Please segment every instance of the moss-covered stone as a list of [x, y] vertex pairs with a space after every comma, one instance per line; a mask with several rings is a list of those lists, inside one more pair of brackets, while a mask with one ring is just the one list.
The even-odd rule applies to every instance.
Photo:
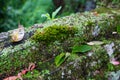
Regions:
[[[114, 13], [99, 13], [99, 15], [95, 15], [93, 12], [89, 12], [73, 14], [73, 15], [50, 21], [47, 22], [41, 25], [45, 26], [42, 29], [38, 27], [39, 28], [36, 32], [36, 28], [31, 28], [27, 30], [28, 33], [32, 31], [36, 33], [34, 35], [33, 37], [29, 39], [24, 41], [24, 43], [16, 45], [13, 46], [11, 43], [10, 46], [6, 47], [1, 51], [0, 60], [0, 71], [0, 76], [3, 78], [12, 75], [17, 75], [18, 72], [23, 69], [27, 67], [28, 67], [28, 63], [32, 62], [36, 62], [35, 75], [33, 74], [34, 79], [29, 75], [32, 75], [29, 73], [24, 76], [23, 75], [23, 79], [33, 79], [39, 80], [41, 75], [43, 79], [48, 80], [48, 79], [55, 80], [59, 80], [63, 79], [68, 80], [66, 79], [72, 80], [76, 79], [87, 80], [92, 79], [97, 80], [104, 79], [108, 79], [108, 76], [109, 72], [119, 70], [120, 68], [119, 66], [115, 66], [111, 64], [109, 60], [110, 58], [104, 46], [113, 42], [115, 46], [112, 48], [115, 49], [113, 54], [118, 61], [120, 60], [119, 55], [119, 41], [118, 39], [120, 35], [118, 34], [112, 34], [113, 31], [116, 31], [116, 26], [120, 24], [120, 15], [119, 15], [116, 10]], [[72, 51], [72, 47], [76, 45], [86, 44], [88, 40], [89, 41], [93, 41], [91, 40], [100, 40], [104, 42], [104, 45], [92, 46], [92, 50], [90, 52], [82, 53], [75, 54], [75, 55], [71, 54], [71, 55], [60, 67], [56, 67], [54, 63], [54, 58], [59, 54], [62, 52], [67, 52], [71, 53]]]

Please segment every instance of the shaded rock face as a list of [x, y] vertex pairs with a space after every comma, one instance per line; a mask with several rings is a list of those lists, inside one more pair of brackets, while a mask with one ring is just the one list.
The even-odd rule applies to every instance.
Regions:
[[8, 34], [10, 33], [4, 32], [2, 33], [0, 33], [0, 42], [1, 42], [8, 38]]
[[65, 4], [64, 0], [53, 0], [53, 2], [56, 8], [60, 7], [61, 5], [62, 7], [62, 9], [65, 5]]
[[[108, 49], [107, 51], [105, 46], [109, 47], [109, 45], [113, 44], [115, 45], [109, 48], [114, 49], [111, 54], [115, 59], [119, 61], [120, 59], [119, 55], [120, 49], [119, 51], [120, 45], [119, 46], [120, 41], [118, 39], [120, 35], [118, 34], [112, 34], [113, 31], [116, 31], [116, 25], [120, 24], [120, 20], [119, 22], [120, 17], [119, 15], [111, 13], [111, 14], [106, 13], [102, 14], [103, 13], [96, 15], [95, 14], [91, 12], [88, 12], [84, 13], [80, 13], [65, 17], [51, 21], [49, 21], [43, 24], [39, 24], [45, 26], [42, 28], [37, 27], [38, 30], [36, 31], [36, 28], [34, 27], [27, 30], [26, 29], [26, 34], [25, 39], [23, 39], [24, 42], [15, 45], [11, 44], [11, 43], [7, 37], [5, 37], [6, 41], [10, 43], [10, 46], [5, 47], [1, 50], [0, 61], [0, 72], [0, 76], [3, 78], [14, 75], [17, 75], [18, 72], [28, 66], [30, 62], [34, 62], [36, 64], [36, 68], [30, 73], [28, 72], [25, 76], [24, 74], [23, 79], [28, 80], [50, 80], [87, 80], [92, 79], [99, 80], [104, 79], [102, 80], [107, 80], [108, 78], [107, 74], [112, 71], [119, 70], [120, 66], [114, 66], [114, 65], [110, 63], [109, 51]], [[52, 41], [54, 41], [48, 44], [47, 43], [43, 41], [37, 40], [37, 39], [41, 39], [39, 35], [43, 34], [46, 36], [44, 29], [45, 27], [47, 31], [48, 27], [54, 25], [61, 25], [72, 26], [67, 29], [72, 29], [71, 27], [76, 27], [78, 31], [72, 36], [67, 37], [67, 40], [64, 33], [64, 28], [61, 28], [63, 32], [59, 33], [59, 30], [50, 28], [51, 32], [49, 33], [55, 36], [54, 38], [55, 40], [50, 40], [46, 42]], [[78, 53], [72, 54], [72, 47], [76, 45], [80, 45], [87, 44], [88, 41], [92, 41], [95, 40], [100, 40], [105, 44], [99, 45], [93, 45], [91, 51], [83, 53]], [[67, 52], [71, 53], [70, 57], [63, 62], [59, 67], [56, 67], [54, 60], [56, 56], [60, 54], [62, 52]], [[60, 34], [60, 35], [64, 37], [62, 41], [56, 40], [57, 39], [55, 38], [59, 36], [55, 33], [56, 32]], [[37, 35], [36, 39], [35, 37], [36, 41], [35, 43], [34, 41], [31, 37], [33, 34], [37, 34]], [[43, 36], [45, 40], [49, 39], [53, 39], [53, 36], [52, 38], [50, 34], [49, 36], [45, 37]], [[2, 41], [0, 46], [4, 45], [4, 41]], [[51, 30], [55, 30], [53, 34]], [[40, 30], [40, 34], [38, 32], [38, 34], [36, 33]], [[67, 33], [65, 34], [70, 34], [71, 33]]]
[[85, 11], [89, 11], [95, 9], [96, 7], [96, 0], [87, 0], [85, 4]]
[[92, 10], [96, 8], [96, 0], [53, 0], [53, 2], [56, 8], [59, 8], [57, 7], [62, 6], [62, 10], [61, 11], [63, 10], [64, 12], [64, 8], [66, 12], [68, 8], [69, 10], [69, 8], [73, 10], [75, 12], [88, 11]]

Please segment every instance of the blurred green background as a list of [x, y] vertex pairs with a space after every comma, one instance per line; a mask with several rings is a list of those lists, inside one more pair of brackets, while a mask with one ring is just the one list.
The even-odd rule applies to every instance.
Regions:
[[[42, 13], [43, 14], [49, 13], [51, 15], [53, 11], [54, 11], [60, 6], [62, 6], [62, 8], [58, 14], [57, 17], [60, 17], [68, 15], [72, 13], [78, 12], [85, 11], [85, 9], [86, 5], [90, 5], [85, 3], [87, 2], [85, 1], [95, 1], [101, 5], [104, 6], [105, 3], [108, 3], [112, 1], [113, 3], [113, 1], [118, 3], [120, 1], [118, 0], [0, 0], [0, 32], [2, 32], [17, 28], [18, 23], [20, 22], [23, 26], [28, 27], [29, 27], [37, 23], [40, 23], [46, 21], [46, 18], [45, 17], [41, 17]], [[96, 3], [93, 3], [93, 5], [96, 5]]]
[[26, 27], [28, 27], [36, 23], [39, 23], [44, 21], [46, 19], [42, 18], [41, 19], [41, 14], [49, 12], [50, 13], [54, 10], [54, 6], [53, 5], [52, 0], [1, 0], [0, 5], [0, 32], [5, 31], [12, 29], [17, 28], [17, 26], [19, 22]]

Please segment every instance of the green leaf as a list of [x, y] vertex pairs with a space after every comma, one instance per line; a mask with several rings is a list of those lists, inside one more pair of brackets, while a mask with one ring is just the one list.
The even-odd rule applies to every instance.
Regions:
[[120, 25], [118, 25], [117, 27], [117, 31], [120, 35]]
[[52, 14], [52, 19], [56, 18], [55, 17], [61, 9], [62, 7], [61, 6], [55, 10]]
[[51, 20], [50, 14], [48, 13], [44, 14], [42, 14], [41, 17], [46, 17], [48, 19], [46, 20]]
[[65, 61], [66, 57], [65, 58], [65, 53], [61, 53], [60, 55], [56, 56], [55, 61], [56, 66], [58, 67]]
[[70, 53], [66, 52], [68, 53], [61, 53], [60, 55], [56, 56], [55, 61], [56, 66], [59, 67], [70, 55]]
[[83, 45], [79, 46], [74, 46], [72, 50], [72, 52], [83, 52], [83, 53], [88, 51], [92, 49], [91, 46], [87, 45]]

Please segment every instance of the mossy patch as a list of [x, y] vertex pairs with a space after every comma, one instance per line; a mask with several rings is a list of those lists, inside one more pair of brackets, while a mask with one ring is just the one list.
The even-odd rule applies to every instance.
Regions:
[[38, 42], [42, 42], [47, 43], [53, 42], [59, 40], [57, 41], [62, 41], [68, 38], [69, 37], [73, 37], [77, 31], [77, 28], [75, 27], [71, 27], [63, 25], [52, 25], [54, 26], [50, 26], [45, 28], [41, 31], [37, 30], [36, 32], [32, 37], [32, 39]]

